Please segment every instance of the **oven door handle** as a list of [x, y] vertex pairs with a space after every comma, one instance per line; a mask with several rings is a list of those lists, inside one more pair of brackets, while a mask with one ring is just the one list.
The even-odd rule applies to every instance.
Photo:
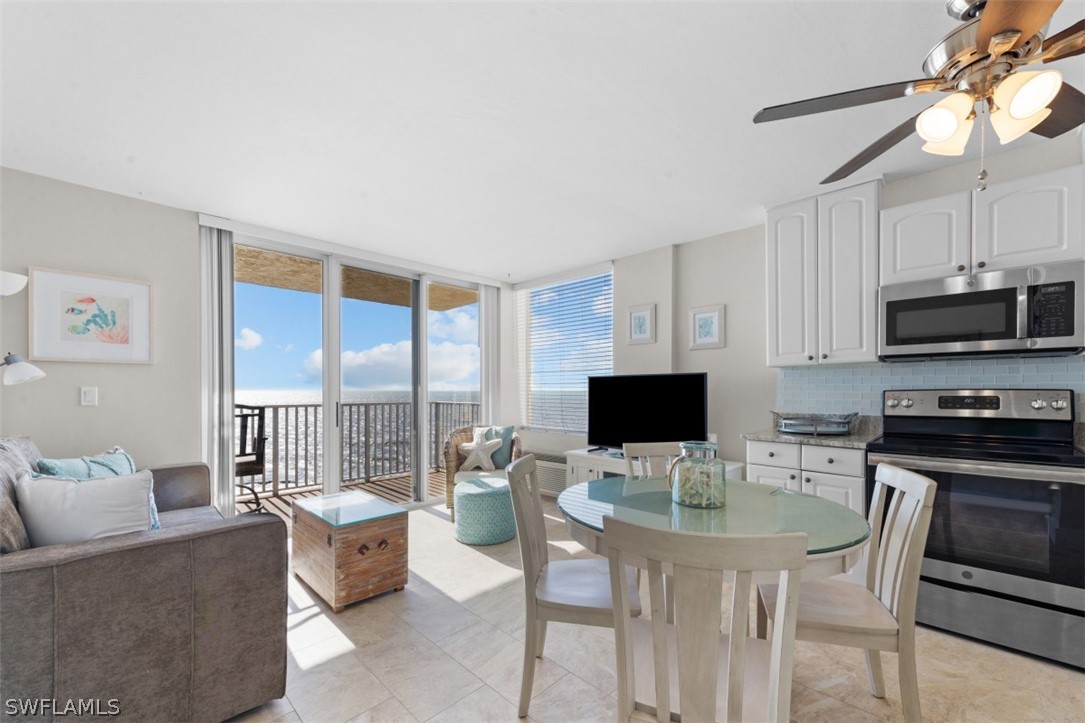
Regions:
[[1085, 471], [1059, 467], [997, 462], [981, 462], [973, 460], [960, 460], [874, 453], [869, 453], [867, 460], [868, 464], [873, 465], [883, 462], [912, 470], [955, 473], [963, 473], [980, 476], [999, 477], [1026, 480], [1039, 480], [1053, 482], [1064, 482], [1085, 485]]

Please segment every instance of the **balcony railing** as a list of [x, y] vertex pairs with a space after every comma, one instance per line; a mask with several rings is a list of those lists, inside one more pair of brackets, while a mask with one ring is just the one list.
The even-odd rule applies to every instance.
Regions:
[[[409, 475], [412, 471], [413, 415], [411, 402], [361, 402], [342, 404], [340, 474], [342, 483], [362, 483], [385, 477]], [[264, 473], [262, 477], [253, 477], [250, 482], [258, 492], [278, 495], [281, 491], [322, 485], [322, 406], [318, 404], [266, 405], [265, 432], [267, 436]], [[430, 423], [428, 446], [431, 469], [444, 469], [443, 446], [449, 432], [455, 428], [479, 423], [479, 404], [468, 402], [429, 402], [428, 406]]]

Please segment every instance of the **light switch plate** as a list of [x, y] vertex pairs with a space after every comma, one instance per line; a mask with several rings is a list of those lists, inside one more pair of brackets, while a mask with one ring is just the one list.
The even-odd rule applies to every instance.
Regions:
[[98, 406], [98, 387], [80, 387], [80, 406]]

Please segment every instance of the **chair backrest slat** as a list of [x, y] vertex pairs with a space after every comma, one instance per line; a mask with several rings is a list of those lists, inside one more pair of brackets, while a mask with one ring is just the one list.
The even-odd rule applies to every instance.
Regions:
[[644, 527], [605, 516], [604, 531], [610, 561], [612, 590], [622, 620], [615, 620], [619, 667], [619, 708], [622, 721], [634, 713], [636, 699], [632, 665], [629, 659], [633, 654], [627, 588], [620, 583], [626, 565], [646, 565], [652, 611], [652, 639], [656, 711], [658, 720], [670, 720], [671, 710], [667, 630], [663, 608], [663, 565], [673, 569], [675, 636], [677, 659], [679, 706], [683, 720], [702, 721], [715, 720], [719, 664], [719, 635], [722, 617], [722, 595], [725, 573], [735, 572], [728, 659], [727, 720], [741, 719], [746, 665], [749, 599], [753, 572], [780, 572], [781, 608], [789, 618], [778, 616], [774, 623], [768, 707], [775, 720], [787, 720], [789, 712], [791, 666], [800, 573], [806, 562], [807, 534], [801, 533], [761, 536], [720, 535], [677, 532]]
[[666, 474], [673, 459], [681, 455], [681, 449], [678, 442], [652, 442], [650, 443], [627, 443], [623, 445], [623, 452], [626, 462], [626, 476], [660, 476]]
[[869, 518], [872, 531], [868, 554], [868, 588], [897, 619], [901, 626], [913, 626], [920, 567], [929, 529], [936, 487], [933, 481], [917, 473], [883, 463], [878, 465], [875, 474], [875, 488]]
[[535, 456], [528, 454], [514, 461], [506, 468], [511, 494], [519, 547], [529, 596], [534, 597], [534, 587], [541, 571], [548, 561], [548, 554], [543, 511], [537, 477]]

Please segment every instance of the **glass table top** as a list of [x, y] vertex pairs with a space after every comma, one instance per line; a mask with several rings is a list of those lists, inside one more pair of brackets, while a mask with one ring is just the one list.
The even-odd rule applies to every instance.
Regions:
[[293, 504], [322, 519], [334, 528], [406, 513], [404, 508], [367, 493], [359, 491], [349, 491], [334, 494], [294, 500]]
[[725, 507], [713, 509], [692, 508], [672, 502], [670, 489], [664, 477], [610, 477], [571, 486], [558, 496], [558, 506], [569, 519], [602, 533], [604, 515], [650, 527], [700, 533], [758, 535], [798, 532], [809, 533], [808, 554], [826, 553], [848, 548], [865, 541], [871, 532], [867, 521], [854, 511], [825, 499], [772, 486], [742, 481], [727, 481]]

